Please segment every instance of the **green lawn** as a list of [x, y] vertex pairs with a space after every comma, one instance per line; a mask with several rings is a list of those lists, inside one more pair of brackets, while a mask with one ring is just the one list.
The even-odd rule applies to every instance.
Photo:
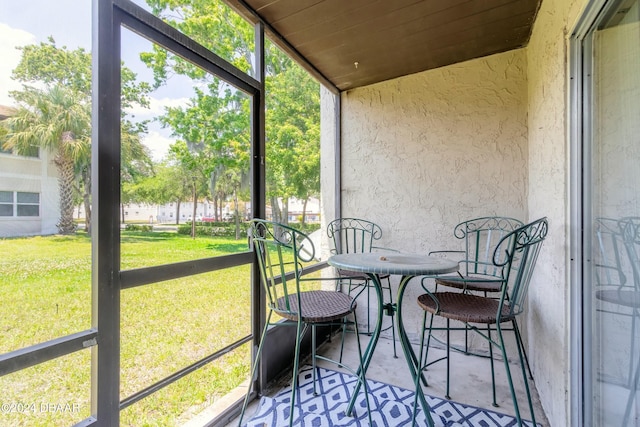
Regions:
[[[121, 397], [124, 398], [250, 333], [250, 311], [249, 266], [244, 266], [125, 290], [121, 295]], [[0, 240], [0, 354], [87, 329], [91, 326], [91, 243], [85, 234], [72, 236], [51, 236]], [[0, 378], [1, 426], [69, 426], [90, 415], [90, 392], [91, 350], [86, 350]], [[244, 347], [125, 409], [121, 414], [121, 426], [164, 426], [179, 425], [195, 413], [241, 383], [248, 375], [249, 349]], [[122, 232], [121, 260], [122, 270], [214, 256], [247, 249], [247, 240], [200, 237], [196, 239], [172, 233]]]

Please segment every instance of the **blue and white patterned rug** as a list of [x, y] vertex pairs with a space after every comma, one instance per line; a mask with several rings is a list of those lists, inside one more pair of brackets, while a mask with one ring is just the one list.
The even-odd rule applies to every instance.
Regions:
[[[354, 376], [318, 367], [318, 396], [313, 396], [313, 388], [311, 367], [306, 367], [300, 373], [297, 403], [294, 413], [294, 425], [298, 427], [308, 427], [369, 426], [365, 396], [361, 390], [355, 408], [353, 417], [347, 417], [344, 413], [356, 380]], [[414, 395], [412, 391], [372, 380], [368, 380], [369, 390], [369, 402], [371, 409], [373, 426], [382, 427], [410, 426]], [[495, 427], [517, 426], [517, 420], [512, 416], [431, 396], [424, 395], [431, 408], [431, 414], [436, 426]], [[274, 398], [263, 397], [255, 414], [245, 426], [249, 427], [276, 427], [288, 425], [291, 387], [281, 390]], [[416, 426], [426, 426], [426, 420], [422, 410], [418, 409]], [[533, 426], [532, 422], [524, 422], [528, 426]]]

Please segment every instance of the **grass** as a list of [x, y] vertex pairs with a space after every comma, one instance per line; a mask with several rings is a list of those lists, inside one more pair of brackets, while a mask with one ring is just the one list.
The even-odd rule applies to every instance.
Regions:
[[[121, 294], [121, 399], [126, 397], [250, 333], [250, 268], [243, 266], [125, 290]], [[72, 236], [51, 236], [0, 240], [0, 314], [0, 354], [87, 329], [91, 326], [91, 241], [85, 234]], [[0, 378], [1, 426], [70, 426], [90, 415], [91, 350], [84, 350]], [[179, 425], [193, 413], [222, 396], [246, 379], [249, 369], [249, 348], [245, 345], [240, 349], [123, 410], [121, 416], [121, 426], [164, 426]], [[246, 250], [248, 242], [224, 238], [192, 238], [172, 233], [145, 233], [124, 231], [122, 236], [121, 263], [123, 270], [209, 257]]]

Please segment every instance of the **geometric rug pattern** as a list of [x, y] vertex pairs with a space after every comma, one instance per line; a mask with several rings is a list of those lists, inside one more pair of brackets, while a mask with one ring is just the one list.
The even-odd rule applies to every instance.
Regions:
[[[345, 411], [356, 381], [353, 375], [317, 367], [317, 387], [318, 395], [314, 397], [311, 367], [306, 367], [300, 371], [298, 394], [296, 398], [297, 403], [294, 412], [294, 425], [301, 427], [333, 427], [344, 426], [371, 427], [367, 415], [367, 407], [364, 392], [360, 391], [352, 416], [346, 416]], [[410, 426], [411, 422], [414, 397], [414, 392], [406, 389], [367, 379], [373, 427], [391, 427]], [[436, 426], [452, 427], [456, 426], [475, 427], [508, 427], [517, 425], [516, 419], [512, 416], [424, 394], [431, 409], [431, 416]], [[262, 397], [255, 414], [245, 425], [249, 427], [275, 427], [288, 425], [291, 387], [280, 391], [274, 398]], [[417, 408], [416, 426], [426, 426], [426, 420], [423, 412], [418, 403]], [[525, 421], [525, 425], [532, 427], [533, 423]]]

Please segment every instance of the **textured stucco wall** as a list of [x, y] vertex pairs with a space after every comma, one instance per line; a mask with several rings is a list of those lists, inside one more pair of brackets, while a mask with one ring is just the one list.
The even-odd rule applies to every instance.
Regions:
[[[413, 252], [422, 252], [453, 245], [451, 230], [456, 223], [470, 217], [499, 214], [529, 220], [547, 216], [550, 222], [550, 232], [534, 274], [525, 324], [527, 344], [540, 398], [551, 426], [562, 426], [570, 424], [570, 349], [569, 234], [570, 142], [568, 137], [569, 97], [568, 53], [569, 37], [588, 0], [544, 0], [539, 11], [529, 44], [526, 48], [429, 71], [342, 93], [342, 215], [366, 217], [380, 224], [384, 230], [383, 245]], [[417, 289], [407, 297], [407, 317], [418, 318], [414, 302]], [[410, 335], [415, 338], [419, 320], [407, 321]]]
[[542, 2], [526, 52], [527, 56], [529, 134], [528, 138], [529, 174], [528, 215], [531, 219], [547, 215], [550, 225], [549, 234], [539, 258], [530, 292], [529, 307], [526, 320], [530, 359], [542, 404], [552, 426], [569, 425], [570, 361], [570, 322], [569, 233], [570, 143], [568, 137], [568, 89], [569, 75], [568, 58], [569, 38], [586, 0], [551, 0]]
[[[490, 215], [502, 215], [525, 218], [527, 209], [527, 163], [526, 58], [522, 49], [413, 75], [342, 93], [342, 215], [367, 218], [379, 224], [383, 230], [382, 246], [397, 248], [404, 251], [425, 253], [437, 249], [459, 249], [459, 243], [451, 232], [458, 222], [475, 217]], [[407, 296], [405, 305], [409, 335], [416, 338], [421, 317], [415, 301], [419, 288], [417, 284]]]

